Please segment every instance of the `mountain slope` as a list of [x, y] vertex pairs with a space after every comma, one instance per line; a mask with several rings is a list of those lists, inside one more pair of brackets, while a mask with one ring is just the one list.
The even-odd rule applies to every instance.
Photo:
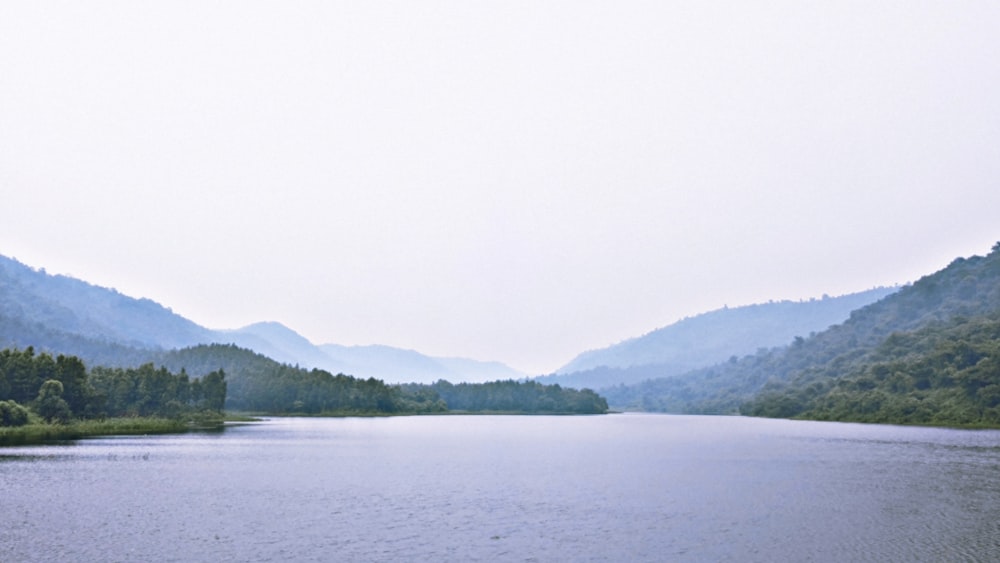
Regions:
[[[253, 350], [275, 360], [292, 365], [302, 365], [303, 367], [329, 369], [330, 358], [321, 349], [293, 330], [277, 322], [259, 322], [234, 330], [216, 331], [216, 342], [235, 344], [240, 347]], [[331, 370], [335, 373], [352, 373], [347, 371]]]
[[740, 357], [765, 349], [788, 344], [796, 337], [806, 336], [846, 320], [852, 311], [890, 295], [897, 288], [877, 288], [842, 296], [795, 302], [783, 301], [717, 310], [692, 317], [603, 349], [583, 352], [554, 375], [537, 379], [543, 382], [579, 387], [601, 388], [611, 385], [637, 383], [646, 379], [675, 375], [722, 362], [734, 356]]
[[69, 277], [48, 275], [44, 270], [35, 270], [15, 260], [0, 255], [0, 315], [9, 319], [17, 319], [24, 323], [35, 324], [57, 331], [115, 344], [141, 348], [170, 348], [187, 346], [212, 340], [213, 332], [182, 317], [148, 299], [135, 299], [121, 294], [114, 290], [95, 286]]
[[895, 332], [857, 361], [845, 363], [837, 373], [821, 370], [804, 371], [786, 382], [775, 381], [764, 386], [761, 393], [740, 407], [742, 414], [772, 417], [798, 417], [822, 420], [925, 424], [947, 424], [1000, 426], [1000, 312], [972, 317], [957, 316], [948, 321], [934, 321], [916, 330], [905, 332]]
[[432, 357], [435, 361], [444, 366], [453, 376], [455, 381], [484, 382], [513, 379], [517, 380], [523, 378], [527, 375], [500, 362], [492, 361], [481, 361], [464, 358], [446, 357]]
[[214, 343], [229, 344], [255, 351], [279, 362], [369, 378], [373, 377], [392, 382], [432, 382], [442, 378], [457, 381], [482, 381], [493, 379], [522, 378], [522, 374], [502, 364], [462, 359], [435, 359], [413, 351], [383, 346], [346, 347], [332, 344], [320, 347], [278, 322], [263, 322], [232, 330], [212, 330], [201, 326], [148, 299], [137, 299], [66, 276], [53, 276], [0, 255], [0, 348], [35, 348], [39, 351], [78, 356], [90, 365], [128, 367], [154, 360], [162, 351]]
[[423, 355], [415, 351], [379, 345], [357, 346], [344, 346], [332, 344], [319, 346], [332, 360], [331, 367], [339, 370], [341, 366], [352, 366], [359, 373], [394, 383], [432, 383], [441, 379], [452, 381], [477, 382], [492, 381], [502, 379], [521, 379], [525, 375], [499, 362], [485, 362], [461, 358], [439, 358]]
[[[995, 315], [1000, 314], [1000, 246], [999, 242], [986, 257], [958, 258], [941, 271], [931, 274], [879, 301], [853, 312], [849, 319], [809, 338], [795, 340], [791, 345], [672, 377], [606, 389], [605, 395], [613, 406], [672, 412], [733, 413], [741, 410], [750, 413], [792, 416], [822, 407], [821, 398], [836, 394], [852, 381], [863, 381], [868, 374], [876, 379], [858, 385], [881, 385], [878, 374], [889, 377], [877, 367], [894, 339], [914, 339], [931, 344], [908, 347], [906, 355], [924, 370], [929, 364], [920, 364], [919, 358], [934, 357], [940, 350], [964, 339], [975, 340], [979, 336], [970, 336], [977, 330], [988, 330]], [[941, 360], [935, 372], [938, 379], [955, 385], [951, 373], [970, 367], [960, 363], [948, 368], [948, 361]], [[990, 359], [989, 345], [979, 348], [977, 361]], [[1000, 384], [1000, 373], [995, 373], [991, 384]], [[835, 409], [828, 404], [827, 413]]]

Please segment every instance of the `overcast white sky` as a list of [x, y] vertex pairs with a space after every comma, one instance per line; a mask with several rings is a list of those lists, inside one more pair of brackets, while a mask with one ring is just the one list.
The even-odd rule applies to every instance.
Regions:
[[233, 328], [261, 320], [279, 320], [316, 343], [386, 344], [438, 355], [498, 360], [531, 373], [552, 372], [583, 350], [605, 346], [707, 310], [776, 299], [834, 295], [914, 280], [961, 256], [987, 253], [1000, 233], [1000, 2], [843, 2], [431, 1], [71, 1], [0, 2], [0, 254], [161, 303], [209, 328]]

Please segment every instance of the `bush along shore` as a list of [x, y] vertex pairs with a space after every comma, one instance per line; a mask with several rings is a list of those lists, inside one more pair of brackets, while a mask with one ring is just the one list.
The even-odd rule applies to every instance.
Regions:
[[74, 440], [89, 437], [120, 435], [138, 435], [180, 433], [195, 430], [221, 429], [224, 421], [186, 421], [178, 419], [147, 417], [126, 417], [100, 420], [78, 420], [65, 423], [48, 423], [41, 421], [15, 427], [0, 427], [0, 446], [39, 444], [48, 442]]

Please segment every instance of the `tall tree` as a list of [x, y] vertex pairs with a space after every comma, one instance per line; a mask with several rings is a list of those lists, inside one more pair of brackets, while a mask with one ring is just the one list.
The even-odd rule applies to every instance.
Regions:
[[62, 383], [57, 380], [51, 379], [44, 382], [40, 388], [36, 402], [36, 410], [40, 416], [48, 422], [55, 422], [64, 423], [69, 421], [72, 416], [70, 407], [62, 397], [64, 389]]
[[201, 378], [201, 389], [204, 399], [204, 407], [207, 409], [220, 412], [224, 409], [226, 396], [227, 385], [224, 372], [220, 369], [212, 372]]

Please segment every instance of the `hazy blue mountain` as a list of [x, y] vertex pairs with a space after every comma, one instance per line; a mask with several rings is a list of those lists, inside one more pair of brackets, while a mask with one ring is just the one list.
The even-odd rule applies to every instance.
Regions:
[[846, 320], [852, 311], [874, 302], [894, 292], [896, 288], [877, 288], [838, 297], [827, 297], [803, 301], [781, 301], [717, 310], [684, 319], [673, 324], [605, 348], [582, 353], [553, 375], [537, 379], [542, 382], [581, 387], [599, 388], [622, 383], [633, 383], [651, 378], [673, 375], [722, 362], [734, 356], [741, 357], [765, 349], [788, 344], [797, 336], [807, 336]]
[[443, 379], [451, 381], [477, 382], [490, 381], [501, 379], [521, 379], [526, 375], [498, 362], [488, 362], [459, 358], [438, 358], [424, 355], [415, 351], [379, 345], [357, 346], [344, 346], [333, 344], [326, 344], [319, 347], [334, 361], [327, 369], [331, 371], [343, 371], [337, 366], [352, 366], [354, 373], [369, 377], [374, 377], [390, 383], [430, 383]]
[[446, 369], [429, 357], [415, 351], [380, 345], [346, 346], [335, 344], [326, 344], [319, 346], [332, 361], [334, 366], [351, 366], [366, 377], [373, 377], [394, 382], [417, 382], [434, 381], [449, 375]]
[[630, 385], [652, 379], [663, 378], [686, 373], [693, 368], [669, 364], [650, 364], [625, 368], [614, 368], [603, 366], [581, 371], [564, 374], [554, 374], [532, 378], [537, 382], [548, 385], [555, 384], [580, 389], [588, 388], [594, 390], [605, 389], [615, 385]]
[[600, 367], [621, 368], [654, 364], [666, 364], [690, 368], [721, 362], [734, 355], [741, 356], [756, 352], [760, 348], [768, 348], [789, 343], [797, 336], [806, 336], [846, 320], [852, 311], [874, 302], [894, 292], [896, 288], [878, 288], [838, 297], [826, 297], [804, 301], [782, 301], [716, 310], [687, 318], [665, 327], [602, 349], [584, 352], [555, 373], [566, 374]]
[[[235, 330], [218, 331], [215, 341], [227, 344], [231, 343], [243, 348], [250, 349], [280, 362], [310, 368], [318, 367], [329, 370], [330, 358], [321, 349], [293, 330], [278, 322], [260, 322]], [[333, 370], [333, 373], [350, 373], [342, 370]]]
[[52, 331], [81, 336], [94, 340], [137, 348], [171, 348], [187, 346], [209, 341], [215, 336], [213, 332], [176, 314], [150, 299], [136, 299], [120, 294], [116, 290], [95, 286], [67, 276], [49, 275], [43, 270], [35, 270], [15, 260], [0, 256], [0, 315], [12, 321], [44, 327]]
[[82, 359], [89, 365], [97, 365], [117, 367], [136, 366], [150, 360], [152, 354], [157, 354], [156, 350], [123, 345], [84, 336], [64, 331], [54, 330], [42, 324], [21, 318], [0, 314], [0, 349], [16, 348], [24, 349], [31, 345], [36, 351], [76, 356]]
[[445, 357], [433, 357], [437, 362], [443, 365], [453, 374], [468, 374], [472, 379], [460, 379], [456, 377], [453, 381], [491, 381], [523, 378], [527, 375], [500, 362], [487, 362], [463, 358]]
[[212, 330], [201, 326], [148, 299], [136, 299], [71, 277], [47, 274], [44, 269], [36, 270], [15, 260], [0, 256], [0, 347], [34, 347], [40, 351], [75, 355], [92, 365], [129, 366], [155, 360], [162, 351], [212, 343], [231, 344], [254, 351], [279, 362], [365, 378], [375, 377], [390, 382], [477, 381], [523, 378], [523, 374], [502, 364], [455, 358], [432, 358], [414, 351], [376, 345], [362, 346], [315, 345], [291, 329], [277, 322], [263, 322], [232, 330]]

